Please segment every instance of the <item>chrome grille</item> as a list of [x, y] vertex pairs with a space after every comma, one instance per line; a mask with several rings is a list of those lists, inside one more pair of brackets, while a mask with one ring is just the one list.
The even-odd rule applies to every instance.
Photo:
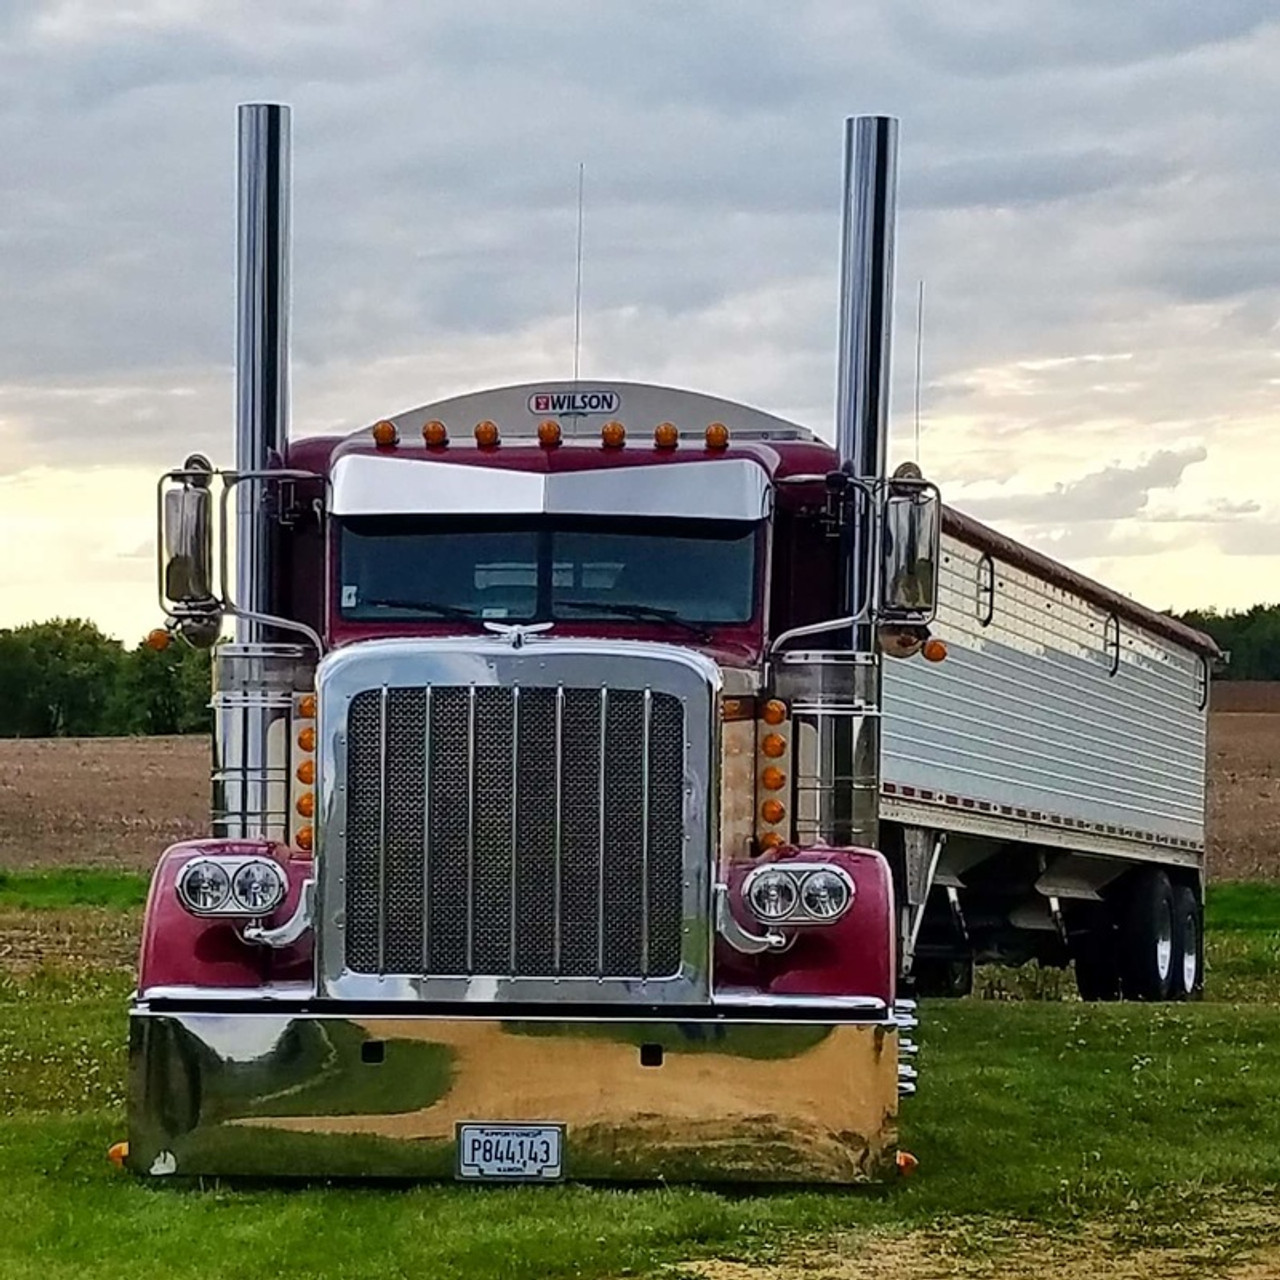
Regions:
[[579, 978], [664, 978], [680, 971], [684, 869], [683, 784], [685, 731], [683, 702], [670, 693], [634, 689], [488, 685], [437, 687], [377, 688], [358, 692], [349, 703], [347, 724], [345, 930], [345, 964], [354, 973]]

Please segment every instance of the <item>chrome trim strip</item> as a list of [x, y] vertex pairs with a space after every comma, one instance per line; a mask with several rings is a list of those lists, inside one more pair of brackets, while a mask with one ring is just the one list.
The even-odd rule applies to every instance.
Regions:
[[751, 991], [730, 989], [716, 992], [711, 1002], [717, 1007], [727, 1009], [733, 1008], [756, 1009], [764, 1008], [806, 1010], [824, 1013], [834, 1011], [865, 1015], [872, 1021], [893, 1021], [885, 1002], [877, 997], [863, 996], [826, 996], [780, 995]]
[[598, 972], [603, 972], [605, 967], [605, 908], [606, 834], [607, 811], [606, 802], [606, 785], [608, 710], [608, 686], [602, 686], [600, 690], [599, 705], [598, 794], [597, 910], [597, 958]]
[[728, 886], [722, 883], [715, 886], [715, 922], [717, 931], [731, 947], [743, 954], [752, 955], [785, 948], [788, 943], [787, 936], [770, 930], [761, 935], [753, 934], [740, 925], [732, 911]]
[[278, 949], [290, 946], [301, 938], [305, 932], [313, 926], [316, 894], [316, 880], [308, 877], [302, 884], [298, 903], [289, 919], [278, 926], [269, 928], [256, 924], [248, 924], [243, 931], [243, 937], [248, 942]]
[[384, 973], [386, 969], [385, 950], [386, 921], [385, 916], [386, 890], [386, 844], [387, 824], [386, 819], [388, 780], [387, 744], [389, 688], [384, 684], [381, 689], [379, 719], [379, 760], [380, 780], [378, 806], [379, 812], [378, 895], [378, 928], [377, 939], [378, 973]]
[[650, 742], [652, 730], [652, 688], [646, 687], [644, 691], [642, 757], [641, 870], [641, 976], [647, 979], [649, 975], [649, 901], [650, 896], [649, 837], [650, 815]]

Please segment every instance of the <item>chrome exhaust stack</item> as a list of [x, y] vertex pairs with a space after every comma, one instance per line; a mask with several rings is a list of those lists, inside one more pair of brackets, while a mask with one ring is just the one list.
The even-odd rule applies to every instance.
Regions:
[[844, 565], [842, 619], [797, 629], [777, 639], [775, 649], [789, 639], [826, 633], [826, 643], [843, 631], [848, 647], [780, 651], [775, 676], [777, 692], [790, 703], [797, 727], [796, 839], [802, 844], [877, 847], [879, 843], [880, 755], [880, 671], [876, 635], [881, 593], [880, 549], [887, 449], [897, 158], [897, 121], [887, 116], [850, 117], [845, 124], [836, 437], [841, 469], [828, 480], [833, 505], [839, 510]]

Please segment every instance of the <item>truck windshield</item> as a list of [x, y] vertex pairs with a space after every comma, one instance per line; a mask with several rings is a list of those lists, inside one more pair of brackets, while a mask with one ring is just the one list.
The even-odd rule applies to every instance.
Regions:
[[618, 619], [706, 624], [744, 623], [753, 617], [759, 524], [694, 520], [633, 520], [624, 526], [615, 518], [531, 517], [505, 520], [409, 516], [345, 517], [340, 526], [339, 608], [344, 619], [367, 621], [450, 618], [503, 621]]

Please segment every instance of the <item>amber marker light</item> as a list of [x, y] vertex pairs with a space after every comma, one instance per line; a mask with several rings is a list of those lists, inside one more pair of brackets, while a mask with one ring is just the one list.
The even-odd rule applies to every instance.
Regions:
[[722, 698], [721, 707], [721, 716], [723, 721], [742, 721], [754, 719], [754, 699], [749, 697], [734, 697], [730, 696]]
[[149, 632], [144, 641], [147, 648], [157, 652], [162, 652], [170, 646], [172, 637], [170, 632], [164, 628], [156, 628]]
[[302, 729], [297, 736], [297, 744], [302, 751], [309, 753], [315, 751], [316, 739], [316, 730], [309, 726]]
[[783, 838], [778, 832], [767, 832], [758, 837], [758, 846], [761, 852], [769, 852], [779, 848], [785, 843]]
[[939, 639], [931, 638], [923, 645], [921, 652], [922, 657], [927, 661], [934, 663], [942, 662], [946, 659], [948, 652], [946, 644]]
[[298, 715], [303, 718], [311, 719], [315, 718], [317, 707], [317, 702], [314, 694], [305, 694], [299, 699], [298, 706]]
[[475, 440], [478, 447], [483, 448], [494, 448], [499, 444], [500, 436], [497, 424], [491, 420], [484, 420], [476, 424], [474, 431]]
[[760, 779], [761, 785], [767, 790], [775, 791], [781, 789], [785, 783], [785, 773], [776, 766], [768, 766], [761, 772]]
[[374, 424], [371, 432], [374, 443], [380, 449], [392, 448], [399, 443], [399, 434], [395, 424], [388, 420], [382, 420]]
[[771, 824], [776, 824], [781, 822], [785, 816], [785, 807], [781, 801], [772, 798], [764, 801], [761, 807], [761, 815], [764, 821]]
[[616, 420], [612, 420], [602, 425], [601, 436], [604, 447], [612, 449], [622, 448], [625, 444], [626, 432], [624, 424]]
[[762, 713], [762, 717], [766, 724], [773, 726], [781, 725], [787, 718], [787, 705], [780, 700], [772, 699], [765, 703]]
[[561, 426], [556, 420], [543, 420], [538, 427], [538, 440], [540, 445], [545, 448], [555, 448], [561, 444]]
[[295, 775], [298, 781], [305, 785], [311, 786], [315, 782], [315, 762], [311, 759], [303, 761], [298, 767]]
[[300, 849], [307, 850], [311, 850], [313, 846], [313, 829], [310, 825], [299, 828], [295, 836], [295, 842]]
[[710, 450], [722, 450], [728, 447], [730, 436], [727, 426], [721, 422], [712, 422], [707, 427], [705, 433], [706, 447]]
[[679, 441], [679, 431], [675, 424], [669, 421], [658, 424], [654, 431], [654, 443], [657, 448], [666, 450], [675, 449]]
[[308, 791], [300, 794], [296, 802], [296, 809], [299, 815], [306, 818], [311, 818], [314, 814], [314, 792]]
[[423, 425], [422, 432], [425, 444], [430, 448], [442, 448], [448, 445], [448, 432], [444, 423], [439, 420], [429, 420]]
[[786, 741], [781, 735], [774, 733], [769, 733], [761, 741], [761, 749], [764, 755], [774, 759], [779, 758], [785, 754], [786, 748]]

